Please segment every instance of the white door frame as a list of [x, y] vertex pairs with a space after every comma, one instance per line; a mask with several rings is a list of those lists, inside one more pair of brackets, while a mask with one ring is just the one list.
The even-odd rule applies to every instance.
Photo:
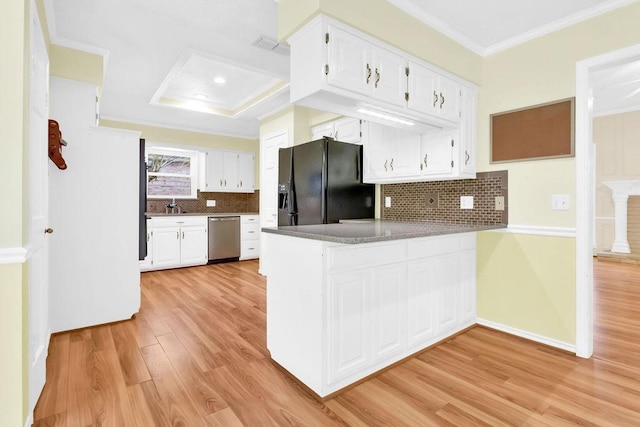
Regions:
[[623, 49], [618, 50], [577, 62], [576, 67], [575, 151], [576, 157], [576, 356], [588, 358], [593, 355], [593, 253], [592, 249], [593, 237], [593, 231], [592, 227], [594, 215], [593, 204], [595, 189], [593, 185], [594, 166], [593, 164], [591, 80], [590, 75], [591, 71], [605, 68], [634, 60], [640, 60], [640, 44]]

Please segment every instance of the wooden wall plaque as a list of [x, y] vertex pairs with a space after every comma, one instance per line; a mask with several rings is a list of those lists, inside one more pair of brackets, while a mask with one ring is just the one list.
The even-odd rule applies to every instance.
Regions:
[[491, 127], [491, 163], [496, 163], [566, 157], [574, 157], [574, 98], [571, 98], [515, 110], [490, 115]]

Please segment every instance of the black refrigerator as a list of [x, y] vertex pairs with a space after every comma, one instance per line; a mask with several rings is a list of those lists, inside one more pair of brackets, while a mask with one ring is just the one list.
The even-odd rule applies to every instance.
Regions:
[[322, 139], [279, 150], [278, 219], [278, 226], [295, 225], [306, 225], [335, 223], [342, 219], [374, 218], [375, 184], [362, 184], [362, 146], [338, 141], [326, 137]]

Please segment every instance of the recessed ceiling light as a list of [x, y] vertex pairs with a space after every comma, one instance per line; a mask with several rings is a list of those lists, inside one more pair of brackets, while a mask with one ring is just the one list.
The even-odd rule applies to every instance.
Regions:
[[204, 100], [208, 99], [208, 96], [206, 94], [202, 93], [194, 93], [192, 96], [192, 97], [200, 100]]
[[213, 81], [218, 84], [224, 84], [226, 83], [226, 79], [220, 76], [216, 77], [215, 77]]

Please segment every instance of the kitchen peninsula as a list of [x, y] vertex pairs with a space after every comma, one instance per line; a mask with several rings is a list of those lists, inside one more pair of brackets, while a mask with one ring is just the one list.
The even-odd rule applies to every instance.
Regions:
[[436, 222], [409, 222], [374, 220], [362, 220], [331, 224], [262, 228], [268, 255], [264, 260], [264, 271], [267, 276], [267, 343], [272, 359], [303, 383], [321, 399], [329, 398], [338, 391], [475, 324], [476, 318], [476, 231], [505, 227], [501, 225], [473, 225]]

